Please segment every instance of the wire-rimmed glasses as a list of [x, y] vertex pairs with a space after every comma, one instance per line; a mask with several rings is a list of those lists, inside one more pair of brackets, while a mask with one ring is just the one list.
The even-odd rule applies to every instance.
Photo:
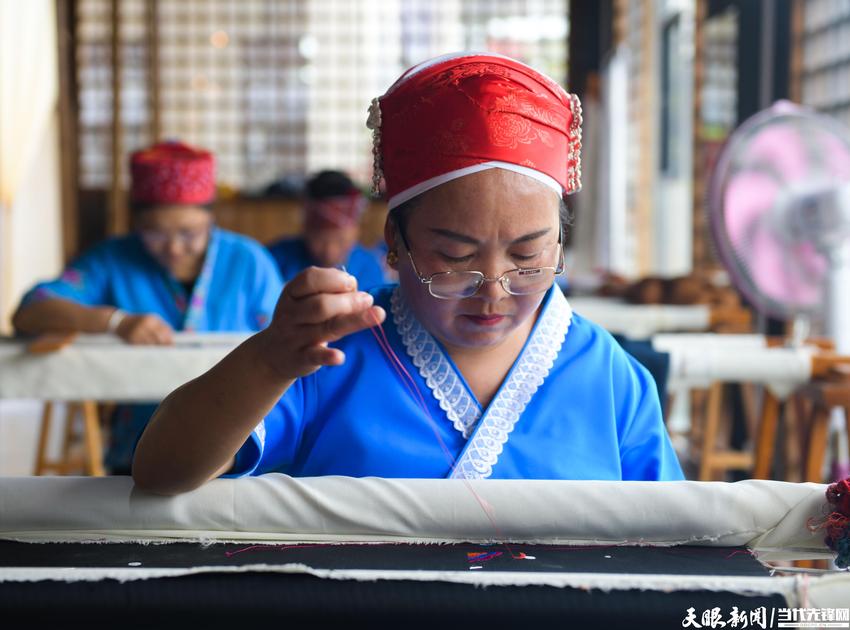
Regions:
[[508, 271], [495, 278], [489, 278], [481, 271], [454, 271], [438, 272], [426, 277], [419, 272], [404, 234], [399, 231], [414, 271], [422, 284], [427, 285], [431, 296], [440, 299], [459, 299], [473, 297], [485, 282], [498, 282], [508, 294], [520, 296], [543, 292], [549, 289], [557, 276], [563, 273], [565, 265], [561, 234], [558, 241], [558, 261], [555, 267], [548, 266], [529, 268], [516, 268]]

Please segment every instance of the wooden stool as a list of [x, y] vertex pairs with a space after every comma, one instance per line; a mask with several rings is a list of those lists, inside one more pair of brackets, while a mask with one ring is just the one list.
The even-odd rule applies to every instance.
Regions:
[[724, 383], [714, 382], [709, 389], [703, 428], [698, 478], [701, 482], [716, 480], [731, 470], [753, 471], [753, 478], [768, 478], [773, 456], [773, 447], [779, 415], [779, 401], [765, 388], [759, 419], [757, 423], [755, 452], [717, 448], [717, 441], [721, 428], [723, 413], [723, 393]]
[[[844, 392], [850, 385], [850, 357], [835, 354], [831, 339], [812, 339], [806, 342], [818, 346], [822, 352], [812, 357], [812, 381], [799, 389], [794, 397], [796, 421], [803, 424], [802, 429], [806, 444], [803, 459], [802, 481], [821, 481], [819, 466], [823, 465], [829, 433], [829, 417], [833, 407], [844, 407], [846, 418], [848, 409]], [[752, 475], [756, 479], [767, 479], [773, 462], [778, 416], [778, 402], [774, 414], [763, 414], [759, 424], [756, 451], [756, 465]]]
[[[701, 458], [698, 478], [705, 481], [717, 479], [717, 475], [733, 470], [752, 470], [752, 478], [769, 479], [774, 457], [780, 407], [779, 401], [766, 387], [755, 431], [754, 453], [730, 450], [718, 449], [716, 445], [721, 426], [723, 395], [723, 383], [715, 383], [709, 388], [707, 408], [702, 439]], [[815, 384], [826, 378], [832, 384], [836, 379], [850, 383], [850, 357], [834, 354], [832, 341], [825, 339], [811, 339], [806, 342], [817, 347], [822, 351], [812, 357], [811, 372]], [[818, 433], [815, 437], [815, 444], [819, 444], [822, 438], [824, 451], [826, 435], [822, 436]], [[780, 345], [781, 338], [768, 339], [768, 346]], [[818, 431], [828, 431], [828, 417], [827, 424], [823, 429], [817, 423]], [[810, 479], [807, 472], [803, 480]], [[817, 453], [812, 453], [813, 457], [818, 458]], [[823, 461], [823, 453], [818, 461]], [[847, 371], [846, 377], [842, 376]]]
[[839, 380], [822, 380], [814, 381], [801, 389], [799, 394], [808, 404], [810, 410], [805, 419], [806, 436], [805, 453], [803, 464], [803, 481], [823, 483], [822, 471], [826, 455], [832, 411], [835, 407], [843, 409], [848, 432], [850, 435], [850, 377]]
[[[716, 443], [722, 427], [723, 393], [725, 382], [714, 382], [708, 388], [702, 427], [695, 427], [691, 434], [692, 438], [699, 436], [700, 454], [698, 477], [699, 481], [709, 481], [719, 479], [730, 470], [750, 470], [753, 465], [753, 457], [751, 453], [729, 449], [718, 449]], [[739, 305], [713, 306], [710, 312], [710, 324], [709, 328], [712, 332], [726, 334], [738, 334], [747, 333], [752, 330], [752, 314], [750, 310]]]
[[[103, 463], [103, 441], [97, 405], [96, 401], [68, 402], [61, 458], [57, 460], [50, 460], [47, 455], [50, 430], [53, 418], [54, 402], [46, 402], [42, 417], [35, 464], [35, 475], [54, 473], [62, 475], [81, 469], [90, 476], [101, 476], [105, 475]], [[83, 457], [75, 457], [72, 451], [74, 436], [74, 422], [79, 412], [83, 418]]]
[[[82, 469], [90, 476], [104, 476], [103, 457], [103, 442], [97, 403], [94, 401], [68, 402], [61, 459], [55, 461], [49, 460], [47, 454], [50, 430], [53, 418], [54, 402], [46, 402], [43, 411], [35, 465], [35, 475], [41, 475], [53, 472], [60, 474], [68, 474], [77, 469]], [[76, 337], [76, 332], [57, 332], [42, 335], [31, 342], [27, 348], [29, 354], [42, 355], [60, 351], [72, 344]], [[78, 412], [83, 416], [83, 458], [74, 457], [72, 451], [74, 432], [74, 423]]]

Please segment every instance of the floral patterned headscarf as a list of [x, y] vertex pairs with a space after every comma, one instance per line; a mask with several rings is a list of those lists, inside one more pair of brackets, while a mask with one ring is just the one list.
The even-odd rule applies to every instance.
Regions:
[[548, 185], [561, 195], [580, 190], [581, 107], [578, 97], [568, 93], [554, 81], [520, 62], [500, 55], [485, 53], [460, 53], [436, 58], [413, 67], [402, 75], [384, 95], [373, 100], [367, 125], [373, 130], [374, 182], [376, 187], [384, 178], [391, 209], [421, 193], [453, 179], [488, 168], [504, 168], [523, 173]]

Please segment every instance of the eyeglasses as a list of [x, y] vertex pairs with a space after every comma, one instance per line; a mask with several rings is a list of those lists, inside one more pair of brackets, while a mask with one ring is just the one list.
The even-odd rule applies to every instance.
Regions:
[[212, 225], [201, 229], [190, 230], [186, 229], [173, 232], [165, 232], [157, 230], [140, 230], [139, 234], [145, 245], [152, 249], [161, 249], [174, 241], [181, 245], [185, 249], [193, 251], [203, 249], [206, 245], [206, 240], [212, 229]]
[[520, 296], [544, 292], [551, 287], [555, 277], [563, 273], [565, 265], [561, 233], [557, 244], [559, 252], [557, 267], [518, 268], [510, 270], [495, 278], [489, 278], [481, 271], [451, 271], [435, 273], [425, 277], [419, 273], [408, 244], [403, 232], [399, 232], [414, 271], [422, 284], [427, 285], [431, 296], [440, 299], [458, 299], [472, 297], [487, 282], [498, 282], [508, 294]]

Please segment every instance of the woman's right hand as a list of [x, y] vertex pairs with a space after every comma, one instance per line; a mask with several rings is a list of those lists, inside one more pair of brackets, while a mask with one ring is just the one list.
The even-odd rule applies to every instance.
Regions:
[[173, 345], [173, 329], [163, 320], [155, 314], [148, 314], [134, 315], [128, 314], [123, 319], [114, 332], [128, 343], [136, 345]]
[[266, 357], [272, 367], [286, 380], [308, 375], [323, 367], [343, 364], [345, 358], [344, 353], [338, 349], [328, 347], [328, 343], [382, 322], [386, 315], [381, 307], [373, 306], [373, 297], [368, 293], [357, 291], [356, 278], [339, 269], [310, 267], [299, 274], [286, 284], [276, 307], [272, 322], [262, 334], [271, 341], [263, 346]]

